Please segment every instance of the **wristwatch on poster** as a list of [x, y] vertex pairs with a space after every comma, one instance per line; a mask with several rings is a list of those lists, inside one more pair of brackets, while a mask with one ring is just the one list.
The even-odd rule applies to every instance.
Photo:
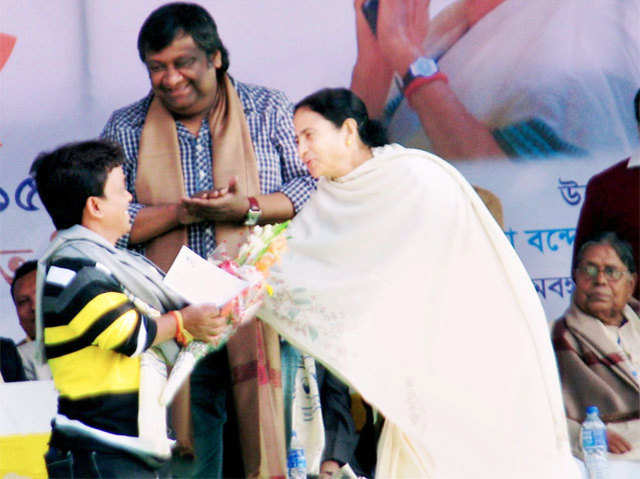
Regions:
[[248, 211], [247, 211], [244, 223], [245, 226], [252, 226], [256, 225], [262, 213], [258, 202], [255, 197], [248, 197], [249, 202], [250, 206]]
[[407, 98], [421, 86], [428, 84], [435, 81], [441, 81], [448, 82], [447, 76], [439, 70], [437, 63], [434, 59], [426, 57], [419, 57], [412, 62], [401, 81], [401, 85], [404, 96]]

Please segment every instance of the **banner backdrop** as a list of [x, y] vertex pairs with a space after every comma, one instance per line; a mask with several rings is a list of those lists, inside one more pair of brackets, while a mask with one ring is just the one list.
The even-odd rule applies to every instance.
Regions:
[[[550, 320], [562, 314], [572, 289], [569, 270], [576, 223], [586, 184], [591, 175], [624, 158], [639, 144], [632, 99], [640, 84], [640, 0], [552, 1], [505, 0], [466, 26], [441, 55], [440, 65], [465, 108], [490, 129], [508, 129], [507, 133], [522, 132], [508, 128], [533, 119], [542, 120], [548, 129], [539, 130], [584, 153], [579, 157], [530, 160], [461, 160], [454, 163], [472, 183], [492, 190], [500, 199], [504, 208], [505, 230], [528, 270]], [[27, 170], [37, 154], [69, 141], [97, 137], [111, 112], [144, 96], [150, 90], [146, 69], [137, 56], [136, 41], [141, 22], [163, 1], [95, 0], [22, 1], [4, 0], [0, 14], [0, 302], [0, 335], [19, 340], [23, 337], [8, 290], [13, 273], [22, 261], [39, 256], [54, 229], [34, 190]], [[200, 1], [212, 14], [230, 54], [230, 73], [240, 80], [282, 89], [293, 102], [323, 86], [349, 86], [358, 53], [353, 2], [342, 0], [236, 0]], [[400, 97], [394, 101], [394, 86], [391, 81], [381, 92], [393, 140], [428, 148], [430, 143], [417, 117]], [[453, 2], [434, 0], [430, 6], [432, 19]], [[374, 63], [370, 71], [371, 79], [380, 71]]]

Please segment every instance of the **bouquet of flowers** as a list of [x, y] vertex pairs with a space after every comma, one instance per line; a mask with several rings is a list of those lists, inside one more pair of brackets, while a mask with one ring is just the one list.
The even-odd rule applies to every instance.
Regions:
[[214, 343], [208, 343], [194, 339], [182, 348], [172, 369], [160, 398], [160, 404], [165, 405], [170, 403], [177, 391], [190, 374], [198, 361], [206, 355], [223, 347], [242, 322], [253, 318], [262, 303], [262, 297], [265, 290], [271, 295], [271, 289], [266, 282], [270, 267], [278, 261], [286, 248], [286, 238], [285, 233], [290, 221], [276, 224], [262, 226], [255, 226], [247, 240], [240, 249], [235, 259], [229, 259], [224, 250], [223, 246], [218, 247], [212, 256], [218, 267], [239, 278], [247, 281], [248, 285], [241, 294], [225, 305], [220, 313], [228, 318], [228, 325], [224, 334]]

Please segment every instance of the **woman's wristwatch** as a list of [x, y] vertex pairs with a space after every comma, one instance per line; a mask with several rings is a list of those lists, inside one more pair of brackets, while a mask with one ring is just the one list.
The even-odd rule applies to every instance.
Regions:
[[448, 82], [446, 75], [440, 71], [436, 62], [434, 59], [426, 57], [419, 57], [411, 63], [407, 71], [402, 78], [402, 88], [404, 96], [407, 98], [419, 87], [437, 80]]

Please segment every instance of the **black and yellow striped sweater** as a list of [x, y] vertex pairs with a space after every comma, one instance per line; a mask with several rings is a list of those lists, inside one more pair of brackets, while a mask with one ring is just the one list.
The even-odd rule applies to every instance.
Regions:
[[76, 419], [87, 425], [104, 431], [137, 437], [138, 397], [140, 378], [140, 354], [153, 343], [157, 331], [155, 322], [139, 312], [123, 292], [118, 282], [105, 268], [90, 259], [62, 258], [54, 261], [47, 269], [42, 301], [45, 351], [59, 395], [58, 412], [72, 419]]

